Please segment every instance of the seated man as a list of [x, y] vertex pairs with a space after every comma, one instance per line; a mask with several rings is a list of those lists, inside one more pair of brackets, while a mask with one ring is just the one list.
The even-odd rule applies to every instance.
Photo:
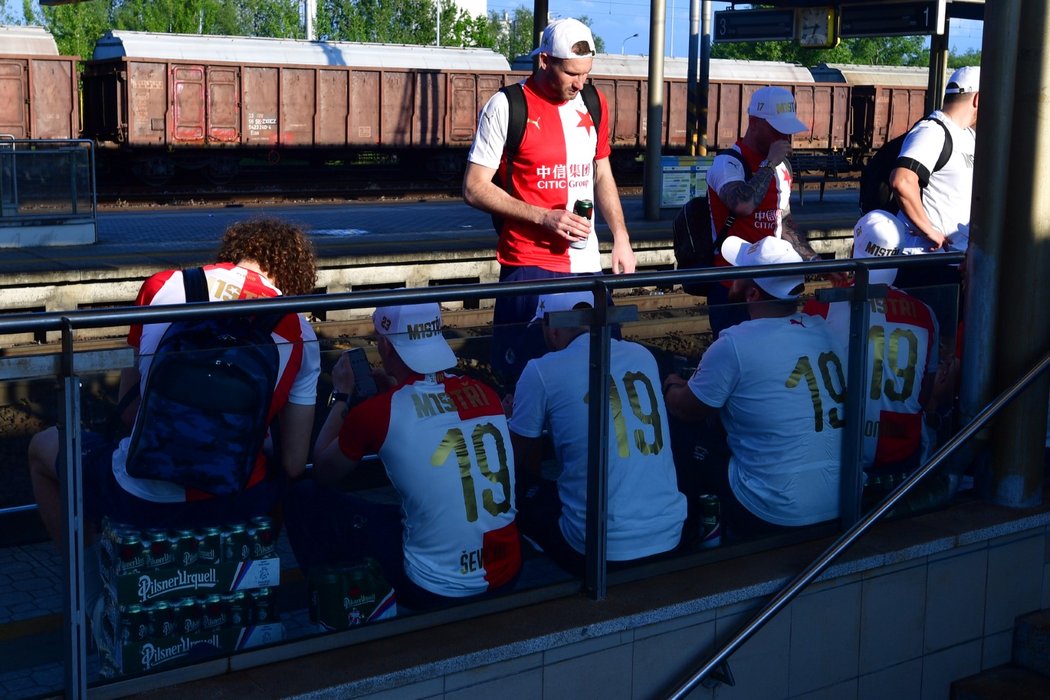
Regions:
[[[401, 607], [424, 609], [511, 589], [520, 569], [519, 534], [515, 523], [514, 466], [506, 420], [498, 394], [480, 381], [444, 372], [456, 365], [456, 357], [442, 336], [438, 304], [380, 307], [372, 314], [384, 370], [393, 380], [393, 387], [352, 407], [347, 403], [357, 383], [347, 355], [340, 358], [332, 371], [333, 391], [330, 412], [315, 442], [313, 478], [295, 484], [286, 511], [289, 536], [298, 562], [304, 569], [370, 556], [379, 561]], [[379, 504], [331, 488], [352, 471], [367, 454], [378, 454], [401, 501], [397, 504]]]
[[[750, 320], [724, 330], [702, 356], [699, 367], [688, 381], [676, 375], [669, 376], [664, 387], [669, 412], [682, 420], [699, 420], [718, 410], [725, 428], [731, 455], [719, 494], [727, 534], [742, 537], [833, 519], [839, 514], [839, 474], [844, 420], [845, 378], [845, 353], [823, 319], [798, 313], [798, 296], [804, 288], [804, 277], [800, 275], [733, 280], [730, 299], [744, 299]], [[732, 235], [722, 245], [722, 254], [734, 267], [803, 262], [787, 241], [767, 236], [752, 244]]]
[[[284, 477], [296, 477], [304, 471], [309, 449], [320, 364], [316, 336], [308, 321], [298, 313], [276, 318], [265, 342], [277, 345], [274, 351], [260, 356], [273, 359], [270, 375], [275, 379], [267, 412], [260, 411], [265, 425], [247, 426], [261, 438], [267, 438], [262, 451], [245, 459], [249, 472], [241, 490], [225, 495], [216, 495], [178, 483], [133, 475], [127, 465], [132, 438], [124, 438], [116, 446], [97, 434], [84, 434], [82, 462], [85, 514], [96, 526], [103, 515], [136, 527], [183, 528], [220, 525], [270, 513], [280, 499]], [[315, 281], [315, 262], [309, 240], [298, 227], [276, 220], [258, 220], [232, 224], [226, 231], [215, 263], [194, 270], [201, 285], [200, 295], [214, 301], [309, 294]], [[59, 448], [57, 429], [52, 428], [35, 435], [29, 446], [29, 467], [34, 492], [44, 524], [56, 542], [61, 536], [61, 509], [57, 463]], [[135, 366], [121, 373], [121, 395], [134, 392], [133, 397], [148, 389], [149, 365], [161, 356], [157, 347], [168, 338], [169, 323], [155, 323], [131, 327], [127, 341], [135, 350]], [[184, 303], [188, 297], [184, 277], [193, 278], [191, 271], [168, 270], [155, 274], [144, 282], [135, 303], [140, 306]], [[173, 454], [183, 448], [178, 425], [158, 425], [139, 414], [133, 435], [165, 432], [175, 437], [167, 447]], [[271, 417], [278, 423], [280, 439], [273, 452], [268, 435]], [[188, 394], [202, 393], [198, 387], [188, 387]], [[204, 397], [205, 402], [221, 398], [217, 394]], [[200, 461], [201, 452], [192, 454], [192, 462]]]
[[[585, 558], [585, 526], [587, 509], [589, 352], [590, 338], [586, 327], [551, 328], [544, 321], [543, 334], [550, 352], [528, 362], [516, 386], [510, 427], [521, 486], [519, 521], [523, 534], [536, 542], [559, 566], [576, 575], [583, 575]], [[666, 409], [658, 388], [660, 380], [655, 359], [648, 350], [634, 342], [611, 340], [610, 426], [608, 452], [608, 560], [612, 563], [632, 562], [670, 551], [679, 544], [686, 515], [686, 499], [678, 490], [670, 443]], [[593, 307], [592, 293], [565, 293], [541, 296], [534, 323], [543, 320], [545, 313]], [[549, 430], [561, 472], [556, 483], [540, 478], [544, 427]]]
[[[868, 383], [864, 391], [868, 398], [864, 413], [862, 467], [869, 476], [890, 477], [895, 481], [901, 480], [920, 465], [932, 450], [931, 431], [924, 430], [924, 423], [933, 429], [939, 425], [938, 403], [951, 401], [955, 358], [948, 357], [938, 372], [938, 348], [939, 330], [936, 316], [927, 304], [891, 285], [885, 298], [872, 300], [868, 335]], [[853, 258], [864, 258], [908, 254], [909, 239], [914, 239], [899, 220], [886, 212], [874, 210], [861, 217], [854, 229]], [[847, 302], [829, 304], [812, 300], [804, 308], [805, 313], [824, 317], [844, 344], [848, 342], [850, 327], [850, 308]], [[869, 277], [870, 283], [893, 285], [897, 270], [871, 270]]]

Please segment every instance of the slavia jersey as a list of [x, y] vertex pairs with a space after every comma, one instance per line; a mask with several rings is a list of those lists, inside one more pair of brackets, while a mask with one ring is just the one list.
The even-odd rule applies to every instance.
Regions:
[[[909, 471], [917, 467], [922, 445], [922, 415], [921, 395], [925, 376], [936, 372], [938, 360], [938, 323], [930, 307], [916, 298], [898, 289], [890, 287], [886, 298], [870, 300], [867, 361], [868, 365], [864, 389], [866, 400], [864, 416], [862, 464], [865, 469], [880, 472]], [[806, 313], [822, 316], [841, 338], [848, 339], [850, 323], [849, 303], [842, 302], [830, 304], [810, 300], [805, 307]]]
[[405, 571], [412, 581], [430, 592], [449, 597], [466, 597], [499, 587], [511, 581], [520, 568], [520, 548], [515, 517], [513, 452], [502, 405], [496, 391], [473, 379], [441, 373], [417, 377], [354, 407], [345, 419], [339, 435], [340, 449], [350, 459], [359, 460], [367, 454], [377, 453], [402, 500]]

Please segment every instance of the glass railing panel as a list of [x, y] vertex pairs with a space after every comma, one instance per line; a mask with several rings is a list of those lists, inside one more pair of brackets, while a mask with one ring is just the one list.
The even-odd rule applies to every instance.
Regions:
[[47, 142], [28, 147], [22, 142], [16, 142], [12, 145], [0, 144], [0, 200], [5, 218], [27, 218], [84, 215], [92, 215], [93, 203], [91, 151], [85, 144], [73, 143]]

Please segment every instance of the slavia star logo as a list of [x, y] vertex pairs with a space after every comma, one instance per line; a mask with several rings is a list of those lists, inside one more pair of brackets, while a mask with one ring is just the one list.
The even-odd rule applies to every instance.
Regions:
[[589, 112], [577, 110], [577, 113], [580, 117], [580, 121], [577, 126], [585, 128], [587, 132], [590, 136], [591, 129], [594, 125], [593, 121]]

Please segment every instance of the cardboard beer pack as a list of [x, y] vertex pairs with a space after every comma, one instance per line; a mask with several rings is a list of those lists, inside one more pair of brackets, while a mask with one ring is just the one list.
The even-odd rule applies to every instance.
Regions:
[[109, 678], [125, 675], [164, 670], [194, 661], [235, 652], [280, 641], [283, 637], [283, 625], [280, 621], [262, 625], [252, 625], [240, 628], [225, 628], [188, 635], [184, 634], [142, 641], [120, 641], [106, 623], [103, 627], [105, 631], [99, 644], [102, 676]]

